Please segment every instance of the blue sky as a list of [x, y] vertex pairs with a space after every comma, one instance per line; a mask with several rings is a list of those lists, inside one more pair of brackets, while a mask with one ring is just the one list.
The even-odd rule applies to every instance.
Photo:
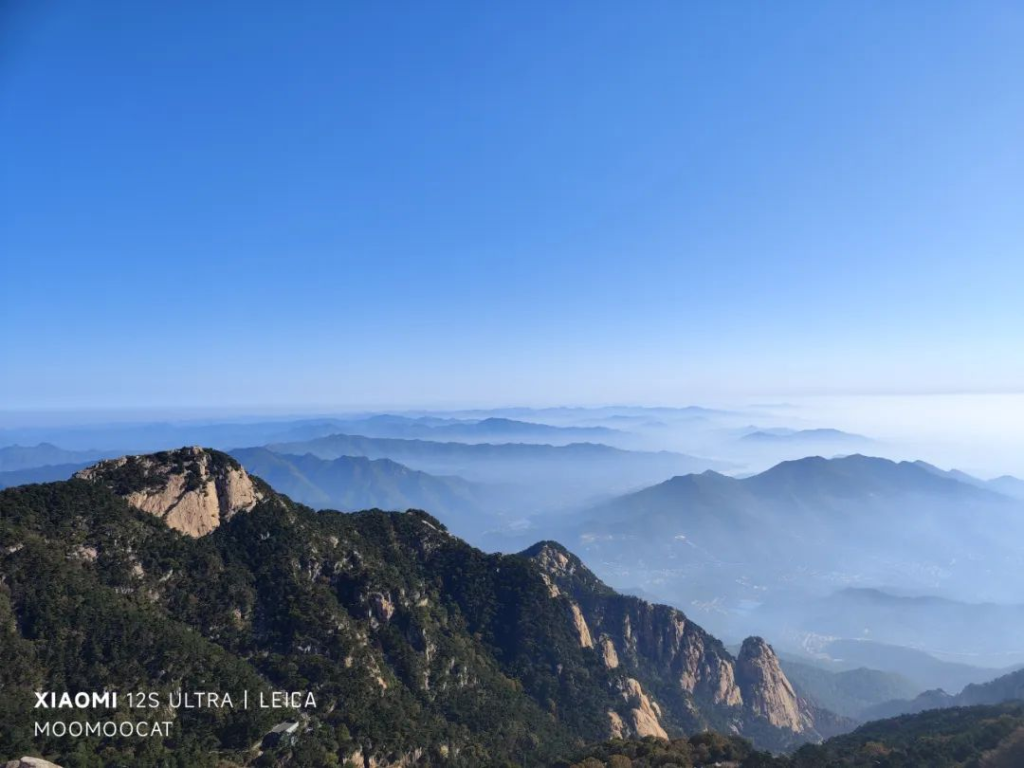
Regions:
[[8, 2], [0, 13], [0, 335], [0, 409], [180, 406], [392, 406], [707, 401], [760, 395], [1024, 390], [1024, 7], [1019, 3], [337, 3]]

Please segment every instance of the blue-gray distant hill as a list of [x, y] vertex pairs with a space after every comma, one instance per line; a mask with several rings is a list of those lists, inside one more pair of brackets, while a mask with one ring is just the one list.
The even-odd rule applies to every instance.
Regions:
[[877, 719], [917, 713], [933, 709], [1003, 703], [1013, 701], [1024, 701], [1024, 670], [1017, 670], [985, 682], [968, 684], [957, 694], [952, 694], [941, 688], [926, 691], [911, 699], [894, 699], [866, 709], [863, 713], [865, 718]]
[[870, 438], [860, 435], [829, 428], [795, 430], [778, 428], [757, 430], [743, 435], [741, 441], [748, 443], [753, 443], [771, 445], [802, 445], [813, 444], [822, 445], [829, 444], [850, 446], [855, 445], [866, 445], [873, 442]]
[[783, 462], [760, 474], [738, 479], [712, 471], [683, 475], [591, 508], [579, 515], [580, 530], [605, 535], [627, 534], [631, 537], [661, 539], [668, 533], [710, 552], [720, 547], [719, 557], [735, 552], [747, 534], [763, 541], [765, 536], [784, 536], [795, 545], [820, 541], [845, 529], [874, 537], [879, 533], [868, 524], [891, 526], [893, 520], [879, 513], [892, 511], [894, 503], [903, 507], [897, 523], [911, 533], [927, 509], [906, 507], [908, 501], [928, 499], [929, 503], [966, 509], [1010, 505], [1010, 499], [998, 493], [931, 472], [913, 463], [856, 455], [833, 459], [815, 457]]
[[583, 441], [592, 442], [603, 442], [624, 437], [625, 433], [611, 428], [598, 426], [557, 426], [498, 417], [492, 417], [476, 420], [413, 418], [394, 416], [374, 416], [366, 419], [339, 423], [336, 432], [374, 437], [385, 437], [481, 443], [525, 442], [532, 443], [564, 444]]
[[74, 473], [90, 465], [92, 462], [46, 465], [24, 469], [0, 472], [0, 489], [34, 483], [42, 483], [66, 480], [72, 477]]
[[894, 700], [914, 698], [922, 689], [902, 674], [861, 667], [851, 669], [832, 671], [804, 661], [798, 661], [787, 655], [780, 655], [780, 663], [786, 675], [799, 695], [823, 708], [827, 709], [845, 717], [862, 720], [865, 709]]
[[[731, 635], [753, 626], [781, 638], [842, 631], [887, 642], [908, 642], [921, 648], [954, 653], [983, 650], [1000, 658], [1012, 648], [979, 643], [957, 618], [966, 615], [962, 606], [929, 604], [907, 612], [927, 623], [888, 621], [900, 610], [846, 597], [845, 625], [836, 621], [843, 609], [830, 610], [827, 598], [846, 585], [898, 585], [903, 594], [941, 595], [961, 601], [1014, 602], [1024, 559], [1019, 543], [1024, 537], [1024, 504], [994, 491], [930, 471], [915, 463], [856, 455], [834, 459], [813, 457], [782, 463], [756, 476], [739, 479], [712, 472], [684, 475], [585, 509], [554, 534], [602, 564], [622, 582], [688, 606], [721, 634]], [[935, 634], [945, 619], [948, 631]]]
[[[334, 434], [356, 434], [372, 437], [386, 437], [468, 442], [521, 442], [559, 444], [582, 441], [620, 443], [632, 441], [633, 437], [624, 431], [604, 426], [555, 425], [498, 417], [463, 418], [378, 414], [340, 418], [262, 419], [258, 420], [120, 423], [65, 427], [13, 429], [0, 429], [0, 444], [43, 442], [41, 449], [59, 450], [55, 446], [88, 451], [91, 455], [80, 460], [168, 449], [179, 446], [202, 444], [224, 448], [306, 440]], [[47, 457], [42, 450], [26, 458], [32, 466], [69, 462], [72, 458]], [[28, 468], [25, 462], [7, 469]]]
[[[961, 661], [952, 661], [938, 658], [919, 649], [862, 639], [845, 638], [828, 640], [818, 650], [828, 661], [827, 666], [834, 671], [843, 671], [863, 667], [901, 675], [909, 680], [920, 690], [939, 687], [952, 691], [957, 691], [970, 684], [986, 682], [1013, 670], [1017, 666], [983, 667]], [[865, 719], [872, 719], [875, 713], [865, 714]]]
[[721, 464], [714, 461], [677, 453], [630, 451], [595, 443], [573, 443], [563, 446], [523, 443], [468, 443], [368, 437], [358, 435], [338, 434], [312, 440], [271, 444], [266, 447], [276, 453], [300, 455], [311, 454], [324, 459], [334, 459], [344, 456], [362, 456], [373, 459], [389, 458], [411, 468], [437, 475], [457, 475], [473, 482], [519, 485], [523, 515], [538, 507], [568, 504], [649, 484], [680, 473], [698, 471]]
[[282, 455], [263, 448], [234, 449], [231, 454], [248, 471], [267, 481], [274, 488], [296, 501], [318, 509], [353, 511], [372, 508], [402, 511], [409, 509], [428, 510], [455, 531], [463, 535], [471, 535], [497, 523], [493, 513], [497, 505], [497, 490], [453, 476], [436, 476], [410, 468], [389, 459], [371, 459], [360, 456], [344, 456], [334, 459], [322, 459], [312, 455]]
[[0, 448], [0, 472], [9, 472], [46, 466], [89, 463], [112, 456], [111, 452], [99, 450], [66, 450], [53, 444], [44, 442], [33, 446], [11, 445]]
[[935, 474], [999, 493], [1018, 499], [1024, 499], [1024, 480], [1009, 475], [1005, 475], [986, 481], [959, 470], [943, 470], [922, 460], [914, 463], [926, 470]]
[[1016, 477], [1008, 475], [1004, 475], [985, 482], [987, 487], [997, 492], [1020, 499], [1024, 500], [1024, 481]]

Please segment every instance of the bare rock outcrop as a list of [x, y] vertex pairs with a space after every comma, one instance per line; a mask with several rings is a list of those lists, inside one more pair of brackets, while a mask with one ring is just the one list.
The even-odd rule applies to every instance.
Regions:
[[800, 733], [812, 729], [813, 724], [796, 692], [782, 670], [778, 658], [770, 645], [758, 636], [745, 639], [736, 662], [736, 676], [742, 691], [744, 704], [751, 714], [765, 719], [774, 726]]
[[613, 710], [609, 710], [607, 714], [609, 721], [609, 738], [616, 739], [620, 739], [626, 737], [626, 727], [620, 715]]
[[19, 759], [13, 760], [6, 762], [4, 768], [61, 768], [60, 766], [42, 758], [26, 756]]
[[622, 696], [628, 707], [628, 723], [631, 734], [641, 738], [651, 736], [667, 739], [668, 737], [660, 722], [661, 712], [660, 707], [647, 696], [639, 682], [633, 678], [627, 678], [623, 681], [622, 690]]
[[543, 571], [556, 577], [563, 577], [572, 575], [575, 570], [572, 555], [562, 548], [552, 543], [544, 542], [533, 557]]
[[[556, 542], [544, 541], [523, 552], [539, 566], [551, 596], [570, 600], [573, 624], [582, 647], [593, 647], [607, 670], [614, 670], [628, 680], [674, 684], [685, 696], [696, 716], [693, 727], [702, 727], [701, 710], [707, 707], [734, 721], [740, 729], [760, 723], [804, 737], [816, 738], [819, 711], [797, 696], [769, 645], [756, 637], [746, 642], [738, 659], [733, 657], [722, 644], [676, 608], [614, 593], [575, 556]], [[636, 705], [627, 710], [616, 707], [617, 720], [610, 715], [610, 732], [657, 734], [661, 723], [653, 708], [639, 706], [643, 700], [635, 695]]]
[[594, 648], [594, 643], [590, 631], [582, 612], [576, 603], [570, 603], [570, 610], [574, 628], [581, 647], [586, 648]]
[[174, 451], [138, 456], [127, 456], [101, 462], [75, 474], [77, 479], [106, 484], [130, 504], [165, 521], [168, 526], [195, 538], [206, 535], [237, 513], [248, 511], [271, 494], [261, 489], [237, 462], [225, 454], [195, 446]]
[[625, 599], [588, 601], [581, 598], [580, 603], [584, 617], [593, 633], [603, 638], [611, 650], [609, 654], [603, 641], [601, 649], [606, 666], [613, 669], [619, 667], [656, 669], [662, 678], [675, 680], [683, 691], [724, 707], [739, 706], [744, 699], [735, 679], [733, 660], [721, 643], [690, 621], [677, 609], [636, 599]]
[[604, 637], [600, 644], [602, 656], [605, 666], [609, 669], [616, 669], [619, 665], [619, 660], [614, 643], [609, 637]]
[[395, 612], [395, 605], [390, 596], [382, 593], [373, 593], [369, 595], [370, 617], [380, 624], [387, 623], [391, 619]]

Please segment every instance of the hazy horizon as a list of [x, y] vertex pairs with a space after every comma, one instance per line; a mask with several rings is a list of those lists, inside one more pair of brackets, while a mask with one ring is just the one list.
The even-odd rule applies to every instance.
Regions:
[[[317, 418], [353, 418], [370, 414], [457, 414], [470, 411], [497, 412], [511, 408], [600, 408], [604, 407], [671, 408], [702, 407], [736, 412], [736, 429], [746, 417], [750, 426], [804, 429], [830, 428], [861, 435], [873, 441], [852, 451], [899, 460], [924, 460], [946, 469], [958, 469], [986, 478], [1007, 474], [1024, 477], [1024, 394], [911, 395], [883, 395], [792, 397], [773, 402], [725, 400], [685, 402], [678, 405], [619, 403], [584, 404], [576, 403], [515, 404], [487, 407], [470, 403], [432, 408], [408, 404], [391, 407], [335, 407], [219, 408], [187, 409], [175, 408], [42, 411], [0, 411], [0, 430], [69, 427], [112, 424], [239, 422]], [[700, 453], [702, 437], [689, 437], [682, 428], [677, 439], [670, 433], [660, 437], [661, 442], [647, 447]], [[514, 416], [520, 420], [545, 422], [543, 413]], [[837, 447], [835, 455], [845, 452]]]

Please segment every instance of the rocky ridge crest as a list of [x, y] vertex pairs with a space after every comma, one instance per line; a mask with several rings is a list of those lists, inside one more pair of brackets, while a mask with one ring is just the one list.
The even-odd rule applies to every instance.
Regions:
[[162, 519], [168, 526], [193, 537], [205, 536], [237, 513], [251, 511], [257, 503], [272, 497], [273, 493], [254, 480], [235, 460], [223, 453], [197, 447], [187, 447], [174, 451], [138, 456], [128, 456], [102, 461], [75, 474], [76, 479], [105, 484], [134, 507]]
[[654, 682], [660, 681], [659, 695], [682, 698], [696, 704], [696, 709], [713, 708], [742, 733], [745, 723], [759, 722], [805, 738], [816, 738], [815, 710], [796, 694], [771, 646], [760, 638], [747, 638], [737, 659], [731, 655], [722, 643], [687, 618], [680, 610], [615, 593], [587, 569], [577, 557], [555, 542], [540, 542], [522, 553], [540, 567], [553, 599], [561, 595], [571, 601], [570, 619], [583, 646], [596, 648], [608, 669], [622, 669], [630, 682], [628, 700], [644, 703], [637, 718], [610, 717], [611, 734], [660, 735], [665, 718], [652, 697]]

